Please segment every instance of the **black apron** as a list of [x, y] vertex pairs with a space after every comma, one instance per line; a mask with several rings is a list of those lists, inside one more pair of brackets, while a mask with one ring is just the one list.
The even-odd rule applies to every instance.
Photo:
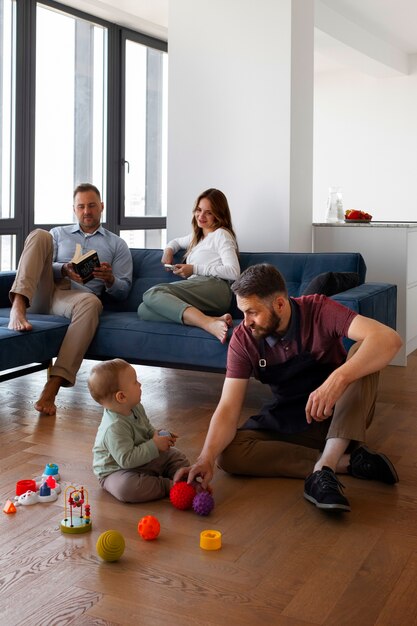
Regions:
[[241, 428], [255, 430], [261, 429], [277, 431], [288, 434], [297, 433], [307, 430], [310, 426], [306, 420], [305, 408], [310, 393], [322, 384], [336, 367], [334, 364], [322, 364], [316, 361], [309, 352], [302, 351], [299, 312], [294, 306], [292, 310], [295, 317], [295, 331], [298, 350], [298, 354], [285, 362], [269, 365], [265, 358], [265, 340], [260, 340], [259, 345], [260, 358], [258, 365], [258, 377], [261, 382], [270, 386], [274, 399], [263, 406], [259, 414], [249, 418]]

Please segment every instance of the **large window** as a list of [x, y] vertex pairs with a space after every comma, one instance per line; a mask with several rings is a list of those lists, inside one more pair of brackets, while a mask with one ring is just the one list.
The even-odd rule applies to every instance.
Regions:
[[123, 237], [131, 247], [163, 247], [166, 242], [166, 146], [167, 76], [166, 43], [105, 21], [50, 0], [0, 0], [0, 270], [15, 269], [26, 236], [35, 227], [48, 228], [73, 221], [72, 191], [79, 182], [91, 182], [100, 188], [105, 206], [105, 226]]
[[166, 213], [166, 170], [167, 136], [167, 56], [165, 52], [145, 45], [131, 35], [124, 37], [124, 86], [122, 104], [122, 110], [124, 122], [124, 156], [123, 163], [124, 193], [123, 198], [124, 214], [122, 220], [124, 226], [130, 226], [130, 218], [142, 217], [145, 227], [142, 231], [132, 230], [122, 230], [121, 235], [131, 247], [164, 247], [166, 243], [166, 230], [162, 227], [165, 223]]
[[105, 192], [106, 141], [104, 122], [107, 99], [105, 55], [107, 51], [106, 28], [38, 4], [36, 22], [36, 117], [35, 140], [35, 224], [67, 223], [72, 221], [71, 193], [78, 183], [89, 181]]

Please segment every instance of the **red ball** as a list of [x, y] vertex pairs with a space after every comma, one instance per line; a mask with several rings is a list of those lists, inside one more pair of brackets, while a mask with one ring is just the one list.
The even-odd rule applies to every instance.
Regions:
[[185, 482], [178, 482], [171, 488], [169, 496], [172, 503], [177, 509], [183, 510], [190, 509], [192, 505], [196, 492], [195, 488], [191, 485]]
[[157, 538], [160, 532], [160, 524], [157, 518], [151, 515], [147, 515], [140, 520], [138, 524], [138, 532], [144, 540], [153, 540]]

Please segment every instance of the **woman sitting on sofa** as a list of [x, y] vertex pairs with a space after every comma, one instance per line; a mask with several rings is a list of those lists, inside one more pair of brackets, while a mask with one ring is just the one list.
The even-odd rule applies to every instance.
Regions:
[[[232, 296], [230, 285], [240, 274], [236, 238], [232, 225], [230, 212], [226, 196], [218, 189], [208, 189], [199, 195], [195, 203], [192, 220], [193, 232], [186, 236], [171, 240], [164, 251], [161, 262], [170, 266], [167, 270], [186, 280], [159, 284], [146, 291], [143, 296], [143, 300], [138, 309], [138, 315], [142, 320], [155, 321], [176, 322], [199, 327], [217, 337], [223, 344], [226, 340], [228, 327], [232, 325], [232, 316], [226, 312], [230, 307]], [[185, 263], [172, 265], [175, 252], [186, 248]]]

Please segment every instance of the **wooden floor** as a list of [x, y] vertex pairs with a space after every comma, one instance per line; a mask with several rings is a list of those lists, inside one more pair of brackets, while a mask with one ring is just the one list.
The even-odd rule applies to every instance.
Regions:
[[[229, 476], [218, 470], [214, 483], [215, 508], [208, 518], [177, 510], [166, 500], [139, 505], [120, 504], [99, 488], [91, 469], [91, 449], [102, 411], [89, 397], [85, 383], [92, 362], [84, 363], [75, 388], [61, 390], [57, 417], [39, 417], [33, 408], [46, 374], [38, 373], [0, 385], [0, 505], [14, 496], [16, 480], [40, 476], [47, 462], [58, 463], [63, 485], [83, 485], [88, 488], [93, 532], [75, 536], [62, 534], [59, 525], [64, 516], [63, 495], [54, 503], [18, 507], [15, 515], [0, 514], [0, 623], [9, 626], [105, 625], [174, 626], [198, 625], [357, 626], [411, 626], [417, 623], [417, 354], [412, 354], [407, 368], [390, 367], [382, 374], [377, 415], [367, 443], [387, 454], [397, 467], [401, 482], [394, 487], [342, 477], [353, 512], [337, 517], [326, 516], [303, 498], [303, 481], [284, 479], [250, 479]], [[143, 403], [155, 427], [165, 427], [181, 434], [178, 445], [192, 460], [200, 449], [213, 410], [220, 395], [223, 377], [219, 375], [136, 367], [143, 386]], [[127, 545], [121, 560], [110, 564], [99, 559], [95, 547], [99, 534], [112, 528], [122, 532]], [[162, 530], [158, 540], [146, 543], [136, 532], [139, 519], [148, 513], [158, 517]], [[207, 529], [220, 530], [223, 541], [222, 550], [208, 553], [199, 548], [200, 531]], [[258, 406], [264, 390], [254, 382], [250, 388], [246, 414]]]

